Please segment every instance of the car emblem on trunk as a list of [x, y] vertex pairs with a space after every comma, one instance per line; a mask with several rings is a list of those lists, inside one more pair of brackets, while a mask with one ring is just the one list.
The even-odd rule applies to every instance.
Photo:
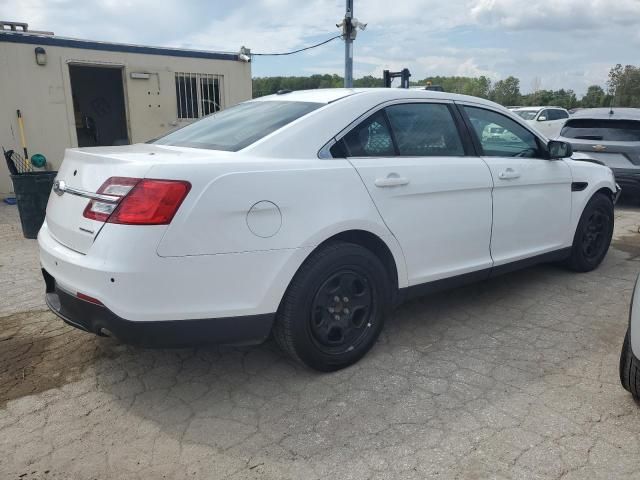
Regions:
[[62, 180], [56, 180], [53, 185], [53, 191], [59, 196], [63, 195], [65, 193], [66, 189], [66, 183]]
[[594, 145], [592, 148], [596, 151], [601, 152], [606, 150], [607, 148], [606, 146], [602, 145]]

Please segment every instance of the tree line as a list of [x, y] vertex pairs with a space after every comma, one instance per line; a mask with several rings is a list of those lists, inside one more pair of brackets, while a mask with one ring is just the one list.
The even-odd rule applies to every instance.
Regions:
[[[530, 93], [522, 94], [520, 80], [513, 75], [495, 82], [485, 76], [474, 77], [456, 76], [434, 76], [411, 82], [411, 86], [426, 86], [428, 81], [433, 85], [441, 85], [445, 91], [475, 96], [491, 100], [506, 106], [538, 106], [553, 105], [569, 109], [578, 107], [587, 108], [616, 106], [621, 107], [640, 107], [640, 67], [631, 65], [623, 66], [619, 64], [611, 68], [605, 86], [595, 85], [589, 86], [585, 94], [580, 99], [572, 89], [547, 90], [540, 88], [540, 79], [534, 79]], [[253, 78], [253, 96], [257, 97], [275, 93], [280, 90], [295, 90], [343, 87], [343, 76], [326, 74], [305, 77], [291, 76], [259, 77]], [[371, 76], [354, 79], [354, 88], [383, 87], [383, 79]]]

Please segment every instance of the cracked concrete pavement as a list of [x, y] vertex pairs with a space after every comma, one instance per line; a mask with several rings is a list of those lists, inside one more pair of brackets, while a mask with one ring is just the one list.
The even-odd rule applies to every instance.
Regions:
[[625, 207], [618, 209], [614, 245], [602, 266], [595, 272], [579, 275], [548, 264], [408, 303], [395, 312], [374, 349], [357, 366], [332, 374], [319, 374], [297, 366], [285, 358], [271, 342], [252, 348], [213, 347], [175, 350], [152, 350], [129, 347], [72, 329], [44, 309], [35, 241], [22, 240], [14, 207], [0, 206], [0, 479], [148, 479], [152, 478], [369, 479], [467, 478], [580, 479], [640, 478], [640, 408], [618, 383], [618, 355], [627, 324], [629, 299], [640, 264], [640, 211]]

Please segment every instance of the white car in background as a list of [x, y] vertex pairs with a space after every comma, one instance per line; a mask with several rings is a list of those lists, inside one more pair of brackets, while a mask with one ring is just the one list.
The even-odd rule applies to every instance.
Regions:
[[[256, 99], [216, 113], [146, 144], [67, 150], [50, 197], [45, 222], [38, 236], [48, 306], [67, 323], [99, 335], [112, 335], [125, 342], [147, 345], [180, 345], [208, 342], [242, 344], [263, 342], [271, 333], [283, 350], [294, 359], [321, 371], [337, 370], [356, 362], [373, 346], [392, 307], [412, 296], [481, 279], [537, 263], [563, 260], [577, 272], [595, 269], [607, 253], [614, 223], [613, 206], [619, 192], [609, 168], [597, 164], [570, 160], [570, 144], [545, 139], [518, 117], [496, 104], [477, 98], [446, 93], [398, 89], [327, 89], [284, 93]], [[484, 135], [487, 127], [503, 129], [498, 137]]]
[[536, 129], [548, 138], [553, 139], [559, 136], [562, 128], [570, 115], [566, 109], [558, 107], [522, 107], [511, 110], [516, 114], [526, 121], [530, 125]]

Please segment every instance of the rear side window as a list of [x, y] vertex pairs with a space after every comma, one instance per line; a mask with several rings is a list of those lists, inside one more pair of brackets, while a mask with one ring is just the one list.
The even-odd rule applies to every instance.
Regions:
[[344, 142], [347, 148], [348, 155], [352, 157], [374, 157], [395, 156], [395, 151], [394, 146], [390, 131], [383, 111], [379, 111], [369, 117], [348, 133], [344, 138]]
[[434, 156], [465, 156], [464, 148], [457, 128], [448, 106], [443, 104], [412, 103], [393, 105], [375, 113], [352, 130], [339, 142], [330, 149], [333, 157], [372, 157], [409, 156], [425, 157]]
[[631, 120], [586, 119], [570, 119], [566, 123], [561, 132], [561, 136], [568, 138], [601, 141], [615, 141], [640, 142], [640, 122]]
[[155, 144], [198, 148], [228, 151], [237, 151], [244, 148], [286, 125], [324, 105], [320, 103], [287, 101], [255, 101], [243, 103], [206, 117], [180, 129], [172, 132], [151, 142]]
[[447, 105], [441, 104], [416, 103], [393, 105], [385, 108], [394, 135], [399, 155], [404, 156], [464, 156], [464, 148], [453, 118]]

